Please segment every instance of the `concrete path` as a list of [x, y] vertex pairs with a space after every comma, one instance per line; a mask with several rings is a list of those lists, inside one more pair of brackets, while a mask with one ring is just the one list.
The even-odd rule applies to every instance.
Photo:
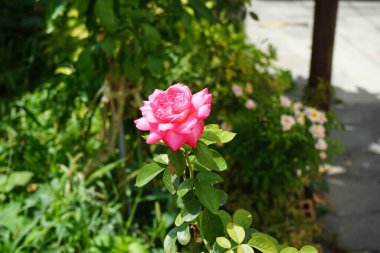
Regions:
[[[337, 167], [329, 172], [328, 181], [330, 190], [328, 194], [332, 211], [324, 219], [328, 227], [337, 232], [337, 239], [339, 244], [350, 252], [369, 252], [373, 253], [380, 252], [380, 1], [340, 1], [339, 6], [332, 80], [337, 90], [337, 96], [342, 99], [344, 103], [333, 108], [341, 122], [346, 126], [347, 131], [333, 133], [333, 138], [339, 138], [346, 148], [345, 152], [336, 159]], [[257, 0], [252, 2], [252, 9], [259, 15], [260, 23], [247, 18], [245, 25], [249, 40], [265, 48], [271, 43], [278, 50], [278, 65], [291, 70], [294, 76], [301, 84], [306, 82], [308, 76], [310, 60], [314, 1], [261, 1]]]

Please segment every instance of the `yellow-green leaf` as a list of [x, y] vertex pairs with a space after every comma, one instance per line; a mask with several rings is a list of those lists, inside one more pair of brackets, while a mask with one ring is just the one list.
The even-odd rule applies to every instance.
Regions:
[[240, 253], [254, 253], [254, 251], [250, 246], [246, 244], [241, 244], [243, 245], [239, 245], [237, 248], [237, 252]]
[[228, 249], [230, 249], [231, 248], [231, 244], [229, 240], [227, 238], [223, 237], [217, 237], [216, 240], [217, 244], [223, 248]]
[[280, 253], [298, 253], [298, 249], [293, 247], [289, 247], [282, 249]]
[[249, 240], [248, 244], [253, 247], [259, 250], [264, 253], [278, 253], [276, 245], [271, 240], [266, 237], [262, 235], [256, 235], [258, 236], [254, 236]]
[[245, 232], [243, 227], [239, 225], [232, 223], [228, 223], [227, 226], [227, 232], [228, 234], [236, 243], [241, 244], [243, 241], [245, 237]]
[[305, 246], [300, 249], [300, 253], [317, 253], [318, 251], [315, 247], [308, 245], [306, 246]]

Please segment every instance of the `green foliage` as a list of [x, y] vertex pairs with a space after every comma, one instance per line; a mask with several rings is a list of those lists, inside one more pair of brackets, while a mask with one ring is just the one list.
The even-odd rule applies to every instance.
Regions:
[[[76, 252], [80, 251], [93, 252], [148, 252], [141, 240], [131, 236], [127, 236], [119, 210], [121, 206], [117, 203], [107, 200], [107, 189], [100, 187], [96, 191], [94, 187], [87, 188], [83, 175], [72, 170], [75, 166], [70, 168], [61, 167], [61, 179], [56, 178], [47, 183], [36, 185], [34, 191], [25, 195], [25, 199], [0, 204], [0, 235], [0, 252], [32, 252], [36, 250], [46, 252]], [[31, 177], [23, 173], [23, 177], [17, 176], [17, 185], [23, 185]]]
[[[300, 102], [290, 101], [290, 105], [286, 106], [281, 105], [280, 99], [276, 96], [265, 97], [266, 101], [254, 93], [244, 98], [240, 97], [235, 98], [240, 102], [249, 99], [258, 101], [255, 108], [249, 109], [241, 105], [240, 111], [234, 112], [233, 116], [224, 119], [223, 125], [230, 124], [232, 129], [238, 133], [234, 141], [222, 148], [222, 152], [228, 154], [227, 158], [231, 165], [230, 175], [224, 185], [224, 189], [231, 194], [229, 205], [254, 209], [254, 215], [261, 218], [254, 220], [256, 226], [262, 230], [269, 231], [286, 242], [298, 245], [306, 240], [311, 243], [312, 235], [318, 233], [318, 227], [309, 224], [299, 207], [299, 200], [304, 194], [305, 188], [320, 190], [317, 186], [323, 184], [319, 170], [330, 158], [334, 151], [333, 142], [326, 137], [329, 147], [325, 150], [319, 150], [316, 145], [318, 139], [311, 134], [311, 126], [317, 126], [323, 129], [323, 139], [333, 127], [331, 114], [325, 119], [325, 114], [311, 107], [303, 106]], [[283, 115], [288, 115], [294, 119], [294, 123], [289, 130], [284, 130], [280, 120]], [[306, 232], [302, 238], [295, 239], [301, 230]], [[318, 118], [319, 116], [326, 122], [320, 123]]]

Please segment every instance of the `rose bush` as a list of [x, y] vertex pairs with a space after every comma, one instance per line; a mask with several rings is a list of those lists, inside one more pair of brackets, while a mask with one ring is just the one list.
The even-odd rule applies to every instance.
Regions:
[[173, 196], [177, 205], [181, 210], [175, 218], [173, 227], [166, 236], [163, 244], [165, 253], [186, 252], [191, 247], [193, 252], [227, 253], [240, 252], [252, 253], [258, 250], [265, 253], [318, 253], [313, 246], [304, 246], [299, 250], [279, 244], [274, 238], [251, 227], [253, 219], [251, 213], [242, 209], [235, 211], [232, 216], [222, 209], [228, 198], [228, 194], [215, 186], [225, 181], [220, 173], [228, 169], [227, 164], [222, 156], [215, 150], [211, 149], [208, 145], [227, 143], [234, 138], [236, 134], [220, 129], [217, 124], [204, 126], [201, 120], [206, 118], [210, 114], [211, 106], [211, 96], [206, 89], [192, 95], [189, 88], [181, 83], [169, 87], [166, 91], [156, 90], [149, 98], [141, 109], [143, 117], [135, 121], [137, 129], [150, 130], [150, 135], [147, 140], [148, 144], [156, 143], [162, 139], [169, 147], [166, 154], [158, 154], [153, 159], [153, 163], [146, 164], [138, 172], [135, 186], [142, 187], [163, 172], [162, 180], [165, 187]]
[[210, 115], [212, 96], [208, 92], [207, 88], [193, 95], [188, 87], [183, 84], [175, 84], [164, 91], [156, 89], [153, 94], [149, 96], [149, 101], [144, 101], [144, 105], [140, 109], [143, 116], [139, 119], [135, 120], [136, 127], [141, 130], [149, 130], [150, 134], [146, 142], [149, 144], [153, 144], [162, 140], [171, 148], [175, 151], [179, 149], [182, 145], [187, 144], [192, 147], [196, 148], [196, 142], [203, 132], [204, 126], [201, 121]]

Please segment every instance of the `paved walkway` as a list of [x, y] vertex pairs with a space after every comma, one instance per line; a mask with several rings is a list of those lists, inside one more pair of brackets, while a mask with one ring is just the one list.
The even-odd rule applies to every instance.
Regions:
[[[341, 122], [346, 125], [347, 131], [333, 133], [333, 137], [339, 138], [346, 147], [345, 152], [336, 159], [336, 168], [329, 173], [328, 181], [330, 190], [328, 194], [332, 211], [324, 219], [328, 226], [337, 232], [337, 239], [339, 244], [350, 252], [361, 253], [367, 252], [380, 253], [380, 1], [374, 1], [340, 1], [339, 6], [332, 80], [337, 89], [337, 96], [342, 99], [344, 103], [333, 108]], [[261, 1], [257, 0], [252, 3], [252, 8], [259, 16], [260, 22], [246, 19], [246, 31], [250, 40], [265, 48], [270, 41], [278, 51], [278, 65], [291, 70], [294, 76], [301, 84], [306, 82], [309, 71], [311, 48], [313, 13], [314, 1]]]

